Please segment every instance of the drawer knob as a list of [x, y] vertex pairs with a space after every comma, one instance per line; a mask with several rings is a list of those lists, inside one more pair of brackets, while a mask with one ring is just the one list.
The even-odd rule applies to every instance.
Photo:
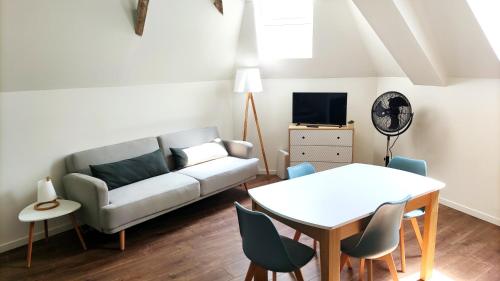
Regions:
[[302, 139], [305, 139], [305, 136], [302, 136]]
[[302, 152], [302, 155], [305, 155], [305, 152]]
[[337, 156], [341, 155], [339, 154], [341, 153], [337, 153]]
[[339, 135], [337, 138], [338, 139], [340, 139]]

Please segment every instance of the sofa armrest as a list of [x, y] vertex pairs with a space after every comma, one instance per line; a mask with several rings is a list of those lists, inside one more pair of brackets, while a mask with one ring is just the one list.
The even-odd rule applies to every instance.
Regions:
[[66, 195], [69, 199], [81, 203], [82, 206], [80, 210], [79, 215], [83, 222], [99, 230], [100, 230], [100, 208], [109, 204], [108, 193], [108, 188], [106, 183], [100, 179], [84, 174], [76, 173], [72, 173], [63, 177], [63, 183]]
[[223, 140], [224, 144], [230, 156], [247, 159], [251, 158], [251, 153], [253, 149], [253, 144], [249, 142], [245, 141], [233, 140]]

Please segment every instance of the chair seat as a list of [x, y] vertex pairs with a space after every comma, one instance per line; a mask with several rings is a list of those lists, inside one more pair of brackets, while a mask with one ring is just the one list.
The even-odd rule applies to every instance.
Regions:
[[341, 251], [349, 256], [357, 258], [375, 259], [383, 256], [387, 254], [392, 252], [398, 246], [388, 249], [384, 249], [384, 251], [379, 251], [374, 248], [365, 247], [365, 248], [358, 247], [358, 244], [361, 238], [363, 233], [359, 233], [344, 239], [341, 242]]
[[417, 209], [406, 213], [403, 215], [403, 219], [409, 219], [422, 216], [425, 214], [425, 211], [421, 209]]
[[281, 236], [282, 241], [289, 255], [289, 257], [293, 263], [297, 268], [301, 268], [311, 260], [315, 256], [315, 252], [312, 248], [301, 243], [284, 236]]

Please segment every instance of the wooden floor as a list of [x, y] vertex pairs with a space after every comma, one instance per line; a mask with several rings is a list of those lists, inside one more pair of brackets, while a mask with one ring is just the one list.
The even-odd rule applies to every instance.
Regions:
[[[25, 267], [26, 246], [0, 254], [0, 280], [198, 280], [219, 280], [223, 281], [242, 280], [249, 264], [242, 251], [236, 215], [232, 202], [239, 201], [250, 207], [249, 197], [243, 189], [235, 188], [131, 228], [127, 230], [127, 247], [124, 252], [118, 251], [118, 235], [106, 235], [84, 228], [84, 234], [89, 250], [83, 251], [74, 232], [70, 231], [50, 237], [49, 242], [39, 241], [34, 243], [33, 258], [31, 270]], [[500, 227], [488, 223], [440, 205], [435, 271], [433, 280], [500, 280]], [[417, 280], [420, 262], [418, 246], [411, 228], [406, 226], [407, 256], [407, 273], [399, 273], [400, 280]], [[319, 280], [319, 258], [315, 257], [303, 270], [304, 280]], [[374, 262], [375, 280], [390, 280], [390, 275], [383, 263]], [[358, 261], [353, 260], [354, 271], [344, 270], [341, 274], [342, 280], [357, 280]], [[249, 186], [253, 187], [278, 180], [278, 177], [260, 177]], [[293, 230], [283, 225], [276, 223], [281, 234], [292, 236]], [[290, 274], [278, 274], [278, 280], [294, 280]], [[397, 249], [394, 254], [396, 264], [399, 270], [399, 253]], [[311, 245], [312, 241], [303, 235], [302, 242]]]

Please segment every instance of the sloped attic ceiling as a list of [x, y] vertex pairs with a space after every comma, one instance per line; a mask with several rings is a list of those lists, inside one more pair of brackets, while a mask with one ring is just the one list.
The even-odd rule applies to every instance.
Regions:
[[[256, 40], [251, 0], [225, 0], [223, 17], [213, 6], [212, 0], [150, 0], [143, 38], [133, 34], [133, 12], [136, 7], [136, 0], [48, 0], [42, 1], [20, 0], [0, 0], [0, 91], [113, 86], [233, 79], [235, 67], [257, 65], [261, 66], [264, 78], [318, 78], [384, 76], [407, 76], [416, 84], [434, 84], [422, 79], [429, 71], [428, 67], [411, 69], [415, 64], [400, 59], [417, 57], [414, 52], [420, 52], [438, 72], [447, 77], [500, 78], [500, 65], [465, 0], [379, 0], [395, 8], [391, 14], [407, 26], [405, 37], [391, 36], [383, 22], [375, 22], [380, 18], [391, 16], [389, 11], [361, 5], [364, 0], [315, 0], [314, 19], [314, 58], [310, 59], [259, 62], [255, 46]], [[398, 52], [406, 46], [412, 46], [412, 50], [403, 56]]]
[[175, 82], [217, 80], [228, 79], [233, 76], [237, 42], [244, 2], [240, 0], [224, 1], [224, 17], [215, 9], [211, 0], [150, 0], [143, 37], [137, 36], [134, 31], [133, 14], [137, 5], [137, 0], [48, 0], [42, 1], [22, 0], [0, 0], [0, 91], [113, 86]]
[[243, 19], [237, 58], [237, 66], [259, 65], [263, 70], [264, 76], [270, 78], [280, 78], [297, 77], [301, 78], [365, 76], [408, 76], [415, 84], [428, 85], [445, 85], [448, 77], [479, 78], [500, 78], [500, 64], [465, 0], [417, 0], [316, 0], [314, 10], [314, 59], [279, 60], [273, 63], [259, 61], [257, 53], [252, 0], [247, 0]]

